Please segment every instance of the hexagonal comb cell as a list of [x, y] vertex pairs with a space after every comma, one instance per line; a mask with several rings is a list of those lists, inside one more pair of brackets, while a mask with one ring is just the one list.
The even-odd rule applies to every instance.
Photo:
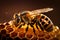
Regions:
[[38, 38], [34, 36], [31, 40], [37, 40]]
[[[7, 39], [5, 40], [11, 40], [9, 39], [14, 40], [60, 40], [58, 38], [54, 38], [56, 37], [52, 35], [52, 34], [56, 35], [52, 32], [50, 33], [51, 32], [40, 31], [37, 29], [36, 31], [34, 28], [35, 32], [33, 31], [33, 27], [31, 28], [28, 27], [28, 30], [24, 29], [26, 28], [21, 28], [13, 27], [10, 25], [5, 25], [1, 24], [0, 27], [1, 31], [0, 29], [0, 35], [2, 35], [3, 37], [0, 36], [0, 39], [4, 40], [2, 39], [5, 38]], [[13, 29], [16, 28], [18, 29]], [[56, 33], [56, 32], [55, 31], [55, 33]]]
[[37, 40], [45, 40], [45, 38], [40, 38]]
[[25, 33], [19, 33], [18, 35], [20, 39], [21, 37], [21, 39], [25, 37]]
[[14, 39], [16, 37], [17, 37], [18, 32], [17, 34], [14, 30], [14, 32], [10, 33], [10, 37]]
[[24, 28], [21, 28], [17, 31], [20, 31], [18, 33], [18, 37], [22, 39], [23, 38], [25, 37], [25, 32], [26, 32]]
[[6, 29], [8, 32], [9, 33], [13, 31], [13, 28], [10, 26], [6, 26]]
[[5, 29], [1, 30], [0, 34], [3, 36], [7, 36], [5, 35], [7, 34]]
[[49, 36], [49, 32], [48, 35], [46, 32], [45, 37], [47, 39], [51, 39], [52, 38], [50, 34]]
[[34, 33], [32, 29], [29, 28], [28, 31], [27, 31], [25, 36], [27, 37], [25, 38], [32, 39], [34, 37]]
[[37, 33], [37, 37], [44, 37], [45, 36], [45, 32], [41, 31], [40, 31], [38, 35]]
[[27, 33], [26, 37], [31, 39], [33, 36], [34, 35], [28, 34]]
[[1, 24], [0, 25], [0, 30], [5, 28], [5, 25]]

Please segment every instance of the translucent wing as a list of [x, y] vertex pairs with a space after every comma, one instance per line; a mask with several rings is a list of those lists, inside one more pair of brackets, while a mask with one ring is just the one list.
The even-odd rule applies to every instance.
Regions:
[[53, 8], [42, 8], [44, 9], [39, 9], [31, 11], [32, 13], [30, 14], [35, 15], [42, 13], [48, 12], [53, 10]]

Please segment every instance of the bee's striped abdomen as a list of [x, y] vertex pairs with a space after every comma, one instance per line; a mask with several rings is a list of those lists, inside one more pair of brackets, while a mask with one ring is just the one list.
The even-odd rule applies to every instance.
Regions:
[[41, 30], [52, 31], [53, 29], [53, 24], [51, 20], [45, 15], [43, 14], [39, 14], [41, 15], [37, 15], [34, 20], [36, 20], [37, 25], [39, 25], [41, 29]]

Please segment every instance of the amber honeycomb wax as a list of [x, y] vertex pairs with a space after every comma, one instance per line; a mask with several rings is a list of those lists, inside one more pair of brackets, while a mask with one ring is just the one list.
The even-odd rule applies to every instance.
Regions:
[[[60, 36], [60, 31], [59, 30], [54, 32], [49, 32], [43, 31], [36, 29], [35, 28], [35, 32], [32, 30], [34, 29], [29, 26], [27, 31], [26, 28], [22, 27], [23, 28], [19, 28], [14, 25], [7, 24], [9, 25], [5, 24], [0, 24], [0, 40], [60, 40], [59, 38]], [[55, 28], [55, 30], [56, 30], [56, 29]]]

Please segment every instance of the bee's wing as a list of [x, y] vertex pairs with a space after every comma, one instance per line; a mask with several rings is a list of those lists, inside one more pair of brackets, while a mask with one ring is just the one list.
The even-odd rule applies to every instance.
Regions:
[[42, 8], [44, 9], [40, 9], [32, 11], [33, 15], [36, 14], [34, 15], [38, 14], [48, 12], [53, 10], [53, 8]]

